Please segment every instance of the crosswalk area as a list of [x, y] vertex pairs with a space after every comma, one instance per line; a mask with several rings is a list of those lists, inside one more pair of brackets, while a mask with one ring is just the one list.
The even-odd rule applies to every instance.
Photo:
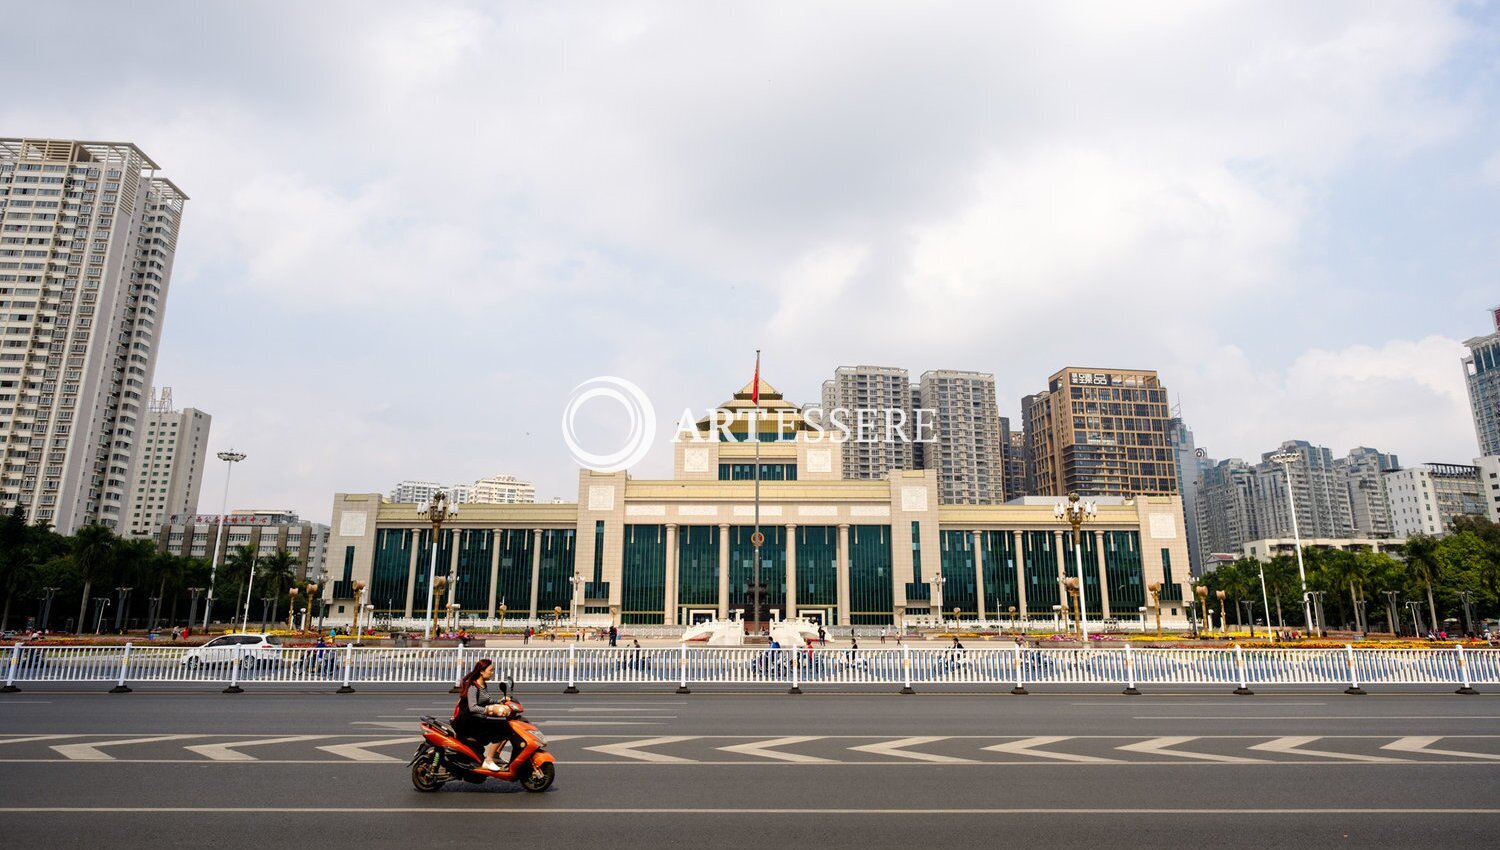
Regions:
[[[1500, 735], [1406, 736], [1337, 735], [1135, 736], [751, 736], [635, 734], [571, 732], [549, 735], [550, 748], [563, 764], [688, 766], [693, 765], [1057, 765], [1200, 764], [1239, 765], [1344, 763], [1383, 764], [1461, 763], [1500, 766]], [[407, 761], [420, 740], [416, 733], [398, 734], [392, 728], [380, 734], [41, 734], [0, 736], [0, 762], [268, 764], [313, 763], [388, 765]]]

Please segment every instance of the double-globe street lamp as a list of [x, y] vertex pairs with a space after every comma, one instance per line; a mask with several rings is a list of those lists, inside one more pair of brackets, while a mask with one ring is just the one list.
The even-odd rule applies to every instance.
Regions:
[[1309, 600], [1302, 546], [1294, 495], [1291, 468], [1292, 464], [1301, 459], [1301, 455], [1295, 452], [1277, 452], [1269, 456], [1269, 460], [1282, 466], [1286, 477], [1288, 502], [1295, 547], [1304, 612], [1305, 631], [1310, 634], [1314, 631], [1311, 605]]
[[242, 461], [246, 458], [245, 454], [231, 450], [217, 453], [218, 459], [226, 462], [226, 475], [224, 491], [214, 544], [214, 554], [211, 571], [210, 583], [207, 589], [207, 598], [204, 609], [202, 627], [205, 634], [211, 621], [211, 611], [214, 598], [214, 590], [217, 570], [220, 564], [223, 551], [227, 548], [224, 543], [224, 518], [227, 511], [227, 498], [232, 470], [235, 463]]
[[446, 491], [438, 490], [434, 495], [431, 502], [423, 504], [418, 510], [418, 516], [427, 519], [432, 525], [431, 556], [429, 574], [427, 607], [429, 615], [424, 634], [425, 639], [432, 639], [435, 623], [435, 584], [437, 568], [437, 555], [442, 527], [447, 522], [458, 519], [458, 505], [450, 505]]
[[1054, 517], [1068, 523], [1072, 530], [1078, 586], [1079, 625], [1080, 639], [1086, 642], [1088, 638], [1086, 624], [1086, 597], [1083, 567], [1081, 554], [1082, 550], [1081, 529], [1084, 523], [1097, 517], [1097, 508], [1093, 501], [1082, 501], [1077, 492], [1069, 493], [1067, 501], [1057, 503], [1054, 507]]

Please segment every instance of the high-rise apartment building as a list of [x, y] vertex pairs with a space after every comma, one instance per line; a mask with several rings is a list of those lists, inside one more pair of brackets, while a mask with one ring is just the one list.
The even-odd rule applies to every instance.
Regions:
[[1027, 414], [1025, 429], [1030, 447], [1035, 490], [1038, 495], [1107, 495], [1176, 494], [1178, 490], [1175, 454], [1170, 441], [1168, 393], [1153, 370], [1108, 370], [1068, 367], [1050, 376], [1047, 391], [1029, 396], [1022, 404]]
[[1194, 436], [1180, 416], [1174, 416], [1169, 422], [1168, 436], [1174, 453], [1178, 490], [1182, 497], [1185, 527], [1190, 560], [1190, 570], [1193, 575], [1201, 575], [1204, 558], [1202, 535], [1203, 512], [1202, 499], [1205, 469], [1213, 463], [1207, 459], [1206, 452], [1196, 447]]
[[152, 537], [168, 515], [192, 515], [197, 512], [211, 420], [208, 414], [194, 408], [174, 409], [171, 391], [169, 387], [153, 392], [141, 437], [128, 503], [127, 536], [141, 538]]
[[1350, 503], [1354, 536], [1362, 538], [1390, 538], [1394, 533], [1386, 484], [1386, 473], [1400, 468], [1398, 456], [1366, 447], [1357, 447], [1349, 452], [1348, 456], [1335, 461], [1335, 466], [1343, 480]]
[[1009, 417], [1001, 416], [1000, 420], [1003, 464], [1004, 494], [1008, 501], [1031, 494], [1028, 482], [1029, 450], [1024, 431], [1011, 429]]
[[470, 501], [471, 489], [469, 484], [447, 485], [427, 481], [403, 480], [394, 487], [389, 497], [390, 501], [403, 504], [421, 504], [430, 503], [438, 492], [443, 492], [451, 504], [464, 504]]
[[845, 479], [883, 479], [890, 470], [908, 470], [917, 468], [913, 430], [915, 425], [914, 394], [907, 370], [893, 367], [854, 366], [837, 368], [833, 379], [824, 382], [821, 394], [823, 421], [827, 422], [835, 411], [843, 411], [839, 418], [851, 427], [851, 437], [842, 443], [841, 451]]
[[1489, 510], [1481, 490], [1480, 467], [1467, 465], [1431, 463], [1386, 473], [1386, 486], [1390, 501], [1392, 521], [1396, 536], [1403, 537], [1419, 534], [1438, 536], [1446, 533], [1454, 519], [1461, 515], [1489, 517]]
[[181, 217], [187, 197], [170, 181], [156, 176], [157, 164], [132, 143], [0, 138], [0, 383], [0, 511], [22, 506], [30, 520], [48, 522], [64, 534], [93, 522], [121, 530], [133, 509], [127, 500], [145, 419]]
[[477, 480], [469, 489], [469, 502], [479, 504], [530, 504], [536, 501], [535, 485], [530, 482], [522, 481], [511, 475], [501, 474]]
[[259, 555], [268, 556], [285, 549], [299, 562], [295, 573], [300, 580], [338, 577], [327, 575], [326, 555], [330, 530], [328, 525], [300, 519], [294, 510], [235, 510], [221, 519], [218, 515], [171, 515], [154, 531], [159, 550], [173, 555], [213, 560], [217, 556], [221, 564], [235, 546], [254, 546]]
[[1294, 536], [1288, 500], [1287, 474], [1281, 463], [1271, 460], [1274, 455], [1287, 454], [1295, 456], [1289, 463], [1292, 493], [1297, 515], [1297, 531], [1303, 538], [1351, 538], [1355, 536], [1351, 509], [1344, 477], [1336, 467], [1330, 450], [1301, 440], [1285, 441], [1279, 449], [1263, 454], [1253, 482], [1255, 538], [1290, 538]]
[[1257, 539], [1254, 503], [1256, 468], [1240, 459], [1231, 458], [1206, 466], [1203, 472], [1203, 486], [1199, 501], [1200, 553], [1200, 571], [1213, 553], [1231, 554], [1240, 552], [1248, 542]]
[[935, 370], [922, 373], [920, 384], [921, 408], [929, 412], [934, 424], [933, 441], [923, 446], [923, 468], [937, 470], [940, 501], [945, 504], [1004, 504], [1004, 444], [1001, 437], [994, 376], [988, 373], [948, 370]]
[[1467, 340], [1465, 344], [1471, 352], [1462, 361], [1481, 455], [1500, 455], [1500, 307], [1490, 311], [1497, 332]]

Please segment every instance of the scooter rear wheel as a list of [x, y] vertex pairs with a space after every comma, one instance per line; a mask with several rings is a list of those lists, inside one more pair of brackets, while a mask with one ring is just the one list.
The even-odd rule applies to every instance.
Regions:
[[434, 792], [440, 789], [445, 781], [434, 776], [434, 769], [429, 759], [423, 758], [413, 764], [411, 768], [411, 779], [416, 790], [423, 792]]
[[520, 780], [522, 787], [529, 792], [541, 792], [550, 787], [555, 778], [555, 765], [551, 762], [546, 762], [539, 765], [532, 765], [533, 769]]

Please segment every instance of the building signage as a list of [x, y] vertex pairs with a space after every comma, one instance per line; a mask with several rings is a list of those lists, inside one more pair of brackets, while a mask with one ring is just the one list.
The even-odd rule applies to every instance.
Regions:
[[1099, 373], [1073, 372], [1071, 376], [1071, 383], [1075, 385], [1120, 385], [1124, 383], [1122, 376]]
[[[277, 524], [271, 516], [229, 515], [224, 517], [224, 524], [232, 526], [268, 526]], [[169, 525], [217, 525], [221, 518], [217, 515], [171, 515], [169, 519]]]

